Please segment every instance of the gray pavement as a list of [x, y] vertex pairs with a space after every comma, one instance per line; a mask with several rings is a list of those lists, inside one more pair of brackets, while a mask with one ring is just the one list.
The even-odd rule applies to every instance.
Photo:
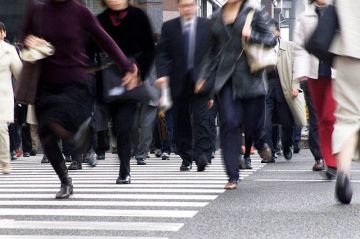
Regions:
[[92, 168], [85, 165], [83, 170], [71, 172], [75, 188], [75, 194], [70, 200], [60, 201], [52, 199], [59, 186], [56, 178], [49, 165], [40, 165], [41, 156], [29, 158], [21, 158], [13, 162], [14, 173], [8, 176], [0, 175], [0, 239], [22, 238], [37, 239], [90, 238], [262, 238], [360, 238], [359, 220], [360, 198], [360, 167], [357, 163], [353, 165], [353, 179], [354, 196], [352, 204], [348, 206], [339, 205], [334, 198], [334, 182], [327, 182], [317, 173], [310, 170], [313, 164], [309, 150], [302, 150], [300, 154], [294, 156], [293, 160], [288, 162], [280, 157], [275, 164], [262, 165], [258, 156], [253, 156], [255, 169], [250, 171], [246, 170], [241, 172], [242, 180], [237, 190], [224, 192], [223, 187], [226, 181], [219, 152], [207, 172], [197, 173], [195, 166], [191, 172], [179, 172], [180, 159], [174, 155], [170, 161], [163, 161], [154, 157], [150, 158], [147, 166], [138, 166], [132, 161], [132, 185], [114, 185], [118, 168], [116, 156], [109, 154], [105, 161], [100, 161], [98, 167]]

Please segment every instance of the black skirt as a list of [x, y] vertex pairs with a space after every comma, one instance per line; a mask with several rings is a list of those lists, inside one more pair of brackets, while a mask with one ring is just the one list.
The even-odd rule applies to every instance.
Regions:
[[69, 131], [75, 133], [79, 127], [86, 119], [92, 115], [92, 109], [93, 97], [90, 93], [89, 84], [86, 82], [76, 82], [69, 84], [39, 84], [35, 103], [36, 109], [36, 116], [37, 116], [39, 132], [48, 128], [50, 123], [57, 123]]

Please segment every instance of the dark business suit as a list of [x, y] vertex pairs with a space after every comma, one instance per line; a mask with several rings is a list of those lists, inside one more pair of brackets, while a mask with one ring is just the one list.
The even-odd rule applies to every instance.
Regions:
[[208, 96], [193, 95], [195, 83], [198, 79], [201, 61], [206, 51], [206, 45], [203, 43], [207, 41], [210, 25], [209, 20], [202, 18], [196, 18], [195, 31], [195, 36], [192, 67], [189, 70], [188, 63], [189, 55], [186, 49], [186, 44], [183, 32], [183, 26], [180, 17], [164, 23], [160, 40], [157, 46], [156, 66], [158, 77], [169, 76], [170, 82], [171, 95], [174, 105], [173, 109], [175, 122], [175, 140], [178, 152], [186, 165], [190, 165], [193, 159], [198, 162], [200, 160], [206, 161], [211, 159], [212, 143], [210, 136], [211, 122], [207, 105]]

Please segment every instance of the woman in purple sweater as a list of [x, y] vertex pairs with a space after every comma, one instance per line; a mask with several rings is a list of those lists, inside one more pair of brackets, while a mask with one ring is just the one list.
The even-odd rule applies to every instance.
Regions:
[[44, 40], [50, 42], [55, 48], [55, 54], [41, 61], [42, 66], [35, 105], [39, 129], [39, 134], [45, 153], [58, 176], [61, 182], [61, 189], [56, 195], [56, 199], [67, 199], [73, 192], [72, 180], [69, 176], [58, 142], [59, 138], [73, 142], [75, 133], [84, 122], [88, 122], [91, 115], [91, 105], [92, 101], [89, 91], [88, 83], [91, 76], [87, 73], [88, 63], [86, 52], [86, 44], [89, 37], [93, 39], [103, 50], [109, 54], [116, 64], [127, 72], [122, 81], [124, 86], [131, 90], [138, 84], [138, 70], [135, 64], [131, 63], [116, 44], [101, 27], [90, 11], [77, 0], [47, 0], [42, 4], [30, 5], [23, 31], [25, 47], [31, 47], [40, 43]]

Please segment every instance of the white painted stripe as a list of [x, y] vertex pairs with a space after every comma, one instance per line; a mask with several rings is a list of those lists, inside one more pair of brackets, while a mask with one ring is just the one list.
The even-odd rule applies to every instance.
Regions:
[[84, 201], [62, 200], [35, 201], [13, 200], [6, 200], [4, 201], [0, 200], [0, 206], [92, 206], [96, 207], [105, 206], [109, 206], [114, 207], [119, 206], [142, 207], [204, 207], [208, 205], [208, 202], [180, 202], [158, 201]]
[[[165, 189], [159, 188], [155, 189], [147, 188], [143, 189], [135, 188], [111, 188], [113, 189], [105, 188], [107, 189], [99, 188], [76, 188], [76, 185], [74, 191], [79, 192], [86, 192], [93, 193], [91, 192], [102, 193], [191, 193], [198, 194], [196, 193], [203, 194], [220, 194], [224, 192], [224, 189], [175, 189], [169, 188]], [[55, 193], [60, 190], [57, 188], [48, 188], [50, 189], [42, 188], [21, 189], [15, 188], [16, 189], [10, 188], [0, 188], [0, 193], [4, 192], [7, 193], [15, 192], [28, 193], [36, 193], [34, 192], [40, 193], [42, 192]]]
[[[131, 183], [144, 184], [190, 184], [216, 184], [225, 183], [228, 181], [226, 180], [180, 180], [143, 180], [131, 179]], [[99, 180], [90, 180], [90, 179], [86, 181], [75, 181], [74, 179], [74, 182], [80, 182], [78, 183], [87, 182], [94, 182], [92, 183], [100, 182], [104, 182], [104, 179], [103, 181]], [[115, 184], [116, 178], [115, 178], [112, 180], [105, 181], [113, 184]], [[2, 180], [1, 183], [5, 183], [6, 180]], [[12, 180], [10, 178], [10, 181], [16, 181], [16, 179]], [[59, 181], [54, 179], [54, 182], [58, 182]]]
[[87, 209], [63, 209], [65, 208], [57, 209], [42, 209], [36, 208], [32, 209], [28, 208], [0, 208], [0, 215], [5, 216], [71, 216], [94, 217], [143, 217], [166, 218], [191, 218], [196, 215], [197, 211], [185, 210], [121, 210]]
[[[215, 195], [188, 195], [166, 194], [75, 194], [73, 197], [77, 199], [135, 199], [154, 200], [158, 200], [156, 199], [163, 200], [214, 200], [219, 196]], [[45, 199], [54, 198], [55, 194], [23, 194], [0, 194], [0, 198], [9, 199], [17, 198], [18, 199], [24, 198], [31, 199]]]
[[[37, 236], [31, 235], [0, 235], [0, 238], [3, 239], [69, 239], [70, 236], [55, 236], [45, 235], [47, 236], [41, 235], [35, 235]], [[113, 237], [93, 236], [91, 236], [91, 239], [169, 239], [165, 237], [119, 237], [120, 236]], [[89, 236], [77, 236], [71, 235], [71, 239], [89, 239]]]
[[264, 182], [329, 182], [329, 180], [323, 179], [256, 179], [253, 181]]
[[[172, 177], [171, 175], [167, 176], [152, 176], [154, 175], [143, 176], [133, 175], [132, 173], [132, 178], [145, 179], [165, 179], [163, 180], [172, 179], [199, 179], [203, 180], [210, 179], [215, 179], [219, 180], [223, 179], [227, 179], [227, 177], [225, 176], [217, 176], [213, 177], [209, 176], [191, 176], [187, 175], [178, 177], [174, 175]], [[118, 174], [106, 174], [102, 175], [96, 174], [80, 175], [82, 174], [76, 175], [70, 173], [71, 177], [76, 178], [96, 178], [109, 179], [113, 179], [118, 177]], [[49, 176], [53, 176], [55, 179], [57, 176], [53, 174], [55, 173], [51, 173], [51, 175], [43, 175], [39, 176], [35, 175], [37, 173], [33, 173], [35, 174], [24, 176], [20, 176], [12, 173], [11, 178], [25, 179], [34, 178], [49, 178]], [[246, 176], [250, 174], [248, 174], [243, 174], [243, 176]]]
[[[173, 184], [169, 185], [165, 184], [160, 185], [156, 184], [152, 185], [146, 184], [145, 185], [139, 184], [115, 184], [114, 184], [113, 180], [111, 184], [95, 184], [89, 181], [88, 184], [80, 184], [76, 183], [76, 188], [215, 188], [219, 189], [224, 187], [224, 184], [206, 184], [208, 185], [200, 184]], [[17, 182], [10, 181], [12, 182], [7, 182], [2, 184], [0, 188], [58, 188], [60, 183], [53, 183], [45, 181], [27, 181], [26, 184]]]
[[7, 229], [39, 229], [60, 230], [72, 230], [76, 229], [81, 230], [93, 230], [116, 231], [154, 231], [175, 232], [179, 230], [183, 227], [184, 223], [164, 223], [130, 222], [96, 222], [86, 221], [82, 222], [76, 221], [20, 221], [0, 220], [0, 228]]

